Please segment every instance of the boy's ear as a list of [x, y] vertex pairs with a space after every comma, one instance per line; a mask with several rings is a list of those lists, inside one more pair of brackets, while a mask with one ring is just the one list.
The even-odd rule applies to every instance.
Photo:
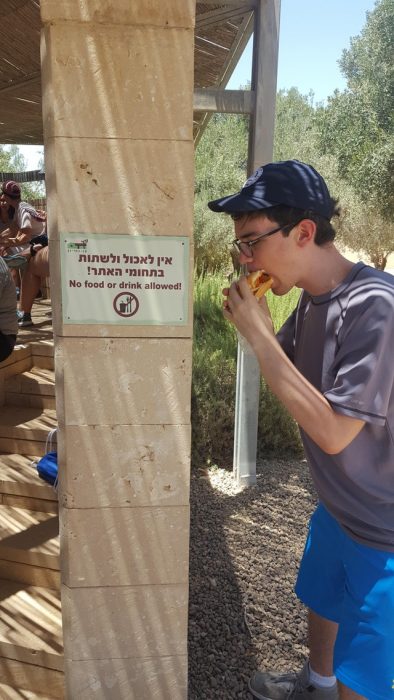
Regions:
[[310, 219], [303, 219], [296, 228], [295, 233], [296, 241], [298, 245], [302, 247], [313, 241], [316, 233], [316, 223]]

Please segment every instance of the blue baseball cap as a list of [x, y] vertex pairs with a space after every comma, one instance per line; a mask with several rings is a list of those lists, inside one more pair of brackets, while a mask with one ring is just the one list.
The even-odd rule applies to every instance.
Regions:
[[284, 205], [314, 212], [329, 220], [333, 214], [334, 206], [324, 179], [312, 166], [296, 160], [290, 160], [271, 163], [258, 168], [254, 174], [250, 176], [238, 193], [208, 202], [208, 206], [213, 212], [238, 213], [261, 210], [278, 205]]

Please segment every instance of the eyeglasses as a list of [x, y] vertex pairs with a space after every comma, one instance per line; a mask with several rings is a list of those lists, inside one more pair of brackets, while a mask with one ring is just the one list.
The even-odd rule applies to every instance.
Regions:
[[233, 240], [232, 244], [236, 249], [238, 253], [242, 253], [246, 257], [253, 260], [253, 246], [257, 244], [261, 240], [274, 234], [280, 231], [284, 231], [287, 229], [291, 229], [295, 227], [301, 221], [297, 221], [283, 226], [280, 226], [268, 232], [262, 234], [256, 238], [250, 241], [241, 241], [238, 239]]

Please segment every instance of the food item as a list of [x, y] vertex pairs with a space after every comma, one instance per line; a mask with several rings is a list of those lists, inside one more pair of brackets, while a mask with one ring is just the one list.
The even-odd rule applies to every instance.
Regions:
[[247, 275], [246, 279], [251, 290], [257, 300], [261, 299], [264, 294], [271, 288], [273, 281], [269, 275], [263, 271], [254, 271]]

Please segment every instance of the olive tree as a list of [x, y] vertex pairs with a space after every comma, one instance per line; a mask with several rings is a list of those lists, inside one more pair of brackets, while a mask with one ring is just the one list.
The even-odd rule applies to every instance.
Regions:
[[394, 240], [392, 226], [394, 211], [394, 70], [392, 58], [394, 54], [394, 0], [379, 0], [372, 11], [367, 13], [366, 22], [361, 34], [351, 40], [349, 49], [343, 52], [340, 65], [347, 82], [347, 88], [344, 92], [336, 91], [328, 101], [327, 107], [319, 110], [317, 115], [320, 122], [319, 135], [321, 151], [335, 156], [339, 178], [343, 179], [354, 193], [348, 196], [349, 206], [353, 204], [354, 212], [347, 217], [348, 244], [366, 252], [373, 263], [378, 267], [383, 268], [388, 255], [394, 251]]

